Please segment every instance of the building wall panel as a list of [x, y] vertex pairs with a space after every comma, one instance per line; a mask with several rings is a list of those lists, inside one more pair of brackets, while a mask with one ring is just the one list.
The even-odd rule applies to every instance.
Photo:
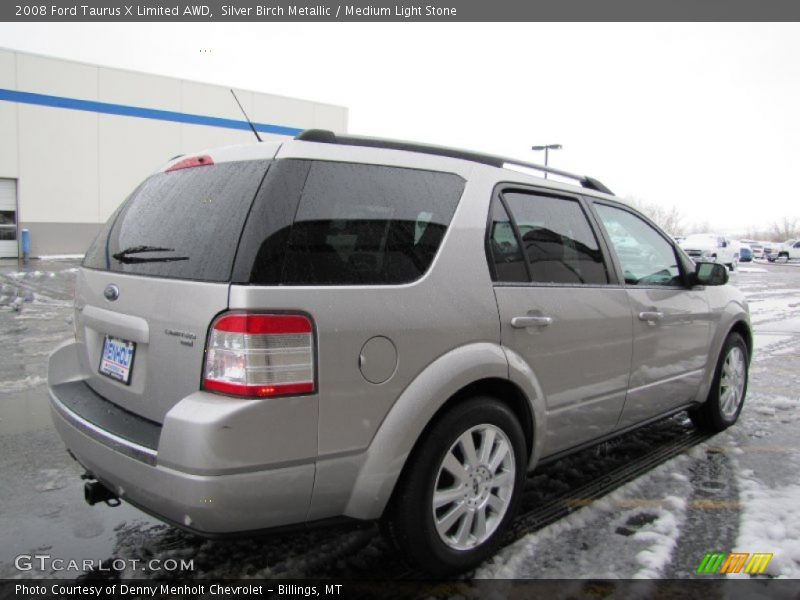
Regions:
[[97, 100], [98, 90], [98, 67], [78, 63], [22, 53], [17, 53], [17, 89], [21, 91], [74, 98], [93, 100]]
[[[7, 102], [0, 102], [0, 145], [0, 177], [11, 178], [16, 178], [18, 174], [17, 133], [17, 109], [16, 104]], [[14, 90], [16, 89], [16, 67], [15, 54], [4, 50], [0, 50], [0, 88]]]
[[67, 223], [86, 222], [96, 222], [100, 220], [98, 201], [98, 115], [94, 113], [20, 104], [17, 109], [19, 113], [19, 189], [20, 219], [24, 221], [63, 222]]
[[181, 81], [164, 77], [101, 67], [98, 70], [98, 99], [103, 102], [172, 111], [181, 111]]

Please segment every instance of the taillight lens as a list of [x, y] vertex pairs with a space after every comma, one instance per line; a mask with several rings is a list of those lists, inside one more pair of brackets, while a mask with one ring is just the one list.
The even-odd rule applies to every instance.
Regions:
[[312, 323], [308, 317], [298, 314], [264, 314], [230, 313], [217, 318], [212, 324], [207, 343], [203, 387], [207, 390], [231, 395], [249, 397], [271, 397], [312, 393], [316, 391], [314, 367], [314, 336]]

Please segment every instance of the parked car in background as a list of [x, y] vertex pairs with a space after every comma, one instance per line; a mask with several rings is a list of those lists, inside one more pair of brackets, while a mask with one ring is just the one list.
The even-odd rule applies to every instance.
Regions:
[[768, 259], [771, 262], [781, 259], [789, 260], [800, 259], [800, 240], [788, 240], [775, 252], [769, 255]]
[[730, 270], [734, 270], [738, 264], [739, 258], [737, 250], [732, 242], [724, 236], [712, 233], [700, 233], [689, 235], [680, 242], [680, 247], [696, 262], [717, 262], [726, 265]]
[[[762, 243], [755, 240], [741, 240], [742, 245], [746, 245], [750, 248], [752, 255], [752, 259], [759, 259], [763, 258], [763, 254], [764, 248]], [[741, 257], [740, 255], [740, 261], [744, 262]]]
[[48, 380], [54, 424], [72, 455], [87, 470], [86, 499], [91, 503], [123, 499], [178, 527], [209, 537], [342, 519], [380, 520], [388, 539], [420, 567], [436, 575], [474, 568], [498, 548], [515, 516], [528, 475], [537, 465], [686, 409], [697, 427], [718, 433], [736, 422], [744, 403], [752, 344], [747, 301], [720, 264], [691, 261], [652, 221], [618, 200], [597, 179], [571, 174], [577, 186], [504, 169], [515, 160], [450, 149], [311, 130], [293, 140], [221, 148], [171, 160], [136, 188], [97, 236], [77, 273], [73, 337], [50, 356]]
[[749, 245], [741, 244], [739, 251], [739, 262], [751, 262], [753, 259], [753, 253]]
[[769, 255], [773, 254], [777, 245], [773, 242], [767, 241], [761, 241], [762, 248], [762, 254], [761, 258], [768, 259]]

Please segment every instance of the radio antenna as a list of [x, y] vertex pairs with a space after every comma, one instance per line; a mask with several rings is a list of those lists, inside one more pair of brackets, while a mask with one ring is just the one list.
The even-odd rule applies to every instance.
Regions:
[[233, 89], [229, 89], [234, 98], [252, 131], [255, 136], [259, 142], [263, 142], [259, 135], [255, 127], [245, 111]]

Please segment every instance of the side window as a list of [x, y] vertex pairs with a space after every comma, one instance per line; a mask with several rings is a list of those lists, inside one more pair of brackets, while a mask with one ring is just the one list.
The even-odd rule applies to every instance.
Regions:
[[676, 255], [672, 246], [668, 241], [643, 219], [625, 210], [601, 204], [594, 204], [621, 264], [626, 284], [646, 286], [682, 286], [681, 274]]
[[524, 253], [529, 263], [532, 281], [542, 283], [581, 284], [608, 284], [608, 276], [598, 242], [580, 205], [576, 200], [519, 192], [507, 192], [503, 196], [518, 228]]
[[363, 285], [408, 283], [420, 278], [429, 268], [440, 246], [465, 187], [465, 181], [456, 174], [423, 170], [363, 164], [287, 159], [277, 161], [270, 169], [258, 194], [243, 234], [234, 272], [233, 282], [266, 285]]
[[507, 213], [501, 202], [495, 199], [493, 202], [491, 228], [489, 236], [489, 250], [494, 269], [493, 270], [495, 281], [506, 282], [529, 282], [528, 276], [517, 239], [515, 235]]
[[458, 175], [439, 172], [352, 163], [313, 161], [311, 165], [284, 248], [284, 256], [280, 283], [287, 285], [362, 285], [407, 283], [420, 278], [427, 270], [436, 255], [463, 191], [465, 183]]

